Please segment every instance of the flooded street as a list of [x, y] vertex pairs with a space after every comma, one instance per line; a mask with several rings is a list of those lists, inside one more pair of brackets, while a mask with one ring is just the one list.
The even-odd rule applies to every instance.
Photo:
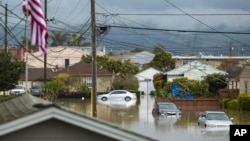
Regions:
[[[182, 111], [182, 115], [179, 117], [153, 117], [151, 112], [153, 107], [154, 101], [154, 97], [143, 95], [140, 100], [127, 102], [123, 101], [115, 101], [97, 102], [97, 118], [98, 118], [116, 125], [128, 130], [129, 130], [157, 139], [161, 141], [207, 141], [229, 141], [229, 130], [208, 130], [201, 128], [197, 126], [197, 120], [199, 115], [201, 111]], [[91, 112], [90, 100], [88, 99], [83, 100], [79, 99], [58, 99], [59, 103], [76, 111], [89, 115], [91, 115], [90, 110]], [[250, 112], [228, 111], [225, 112], [231, 117], [233, 117], [238, 124], [250, 124], [250, 120], [248, 117], [250, 116]]]

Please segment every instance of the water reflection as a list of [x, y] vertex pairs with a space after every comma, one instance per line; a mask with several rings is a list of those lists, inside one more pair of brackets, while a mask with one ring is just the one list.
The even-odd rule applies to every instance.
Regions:
[[133, 108], [136, 104], [136, 100], [132, 99], [134, 100], [126, 101], [122, 99], [123, 100], [109, 100], [105, 101], [101, 100], [97, 100], [98, 105], [99, 104], [102, 104], [110, 107], [114, 109], [126, 109]]

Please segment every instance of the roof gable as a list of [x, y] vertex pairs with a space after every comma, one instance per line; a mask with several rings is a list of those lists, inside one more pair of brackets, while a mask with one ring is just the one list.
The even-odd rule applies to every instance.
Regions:
[[153, 76], [154, 75], [157, 73], [161, 73], [162, 72], [156, 69], [151, 67], [152, 68], [149, 68], [136, 74], [135, 76], [139, 79], [144, 79], [142, 80], [149, 78], [151, 79]]
[[192, 71], [194, 69], [198, 69], [196, 70], [202, 71], [207, 74], [215, 73], [228, 74], [224, 71], [220, 71], [222, 70], [217, 69], [210, 65], [204, 64], [198, 61], [193, 61], [191, 62], [179, 67], [164, 73], [164, 75], [180, 75], [185, 73], [186, 72]]

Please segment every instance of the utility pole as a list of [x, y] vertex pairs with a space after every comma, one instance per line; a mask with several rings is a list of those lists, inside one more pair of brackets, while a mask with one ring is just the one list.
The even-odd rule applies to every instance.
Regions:
[[7, 47], [8, 48], [7, 36], [8, 32], [7, 34], [8, 31], [7, 28], [8, 30], [7, 23], [7, 4], [5, 4], [5, 53], [9, 52], [8, 51]]
[[92, 111], [93, 117], [97, 117], [96, 102], [97, 91], [96, 88], [96, 29], [95, 8], [95, 0], [91, 0], [91, 18], [92, 40], [92, 89], [93, 93], [91, 98], [92, 100]]

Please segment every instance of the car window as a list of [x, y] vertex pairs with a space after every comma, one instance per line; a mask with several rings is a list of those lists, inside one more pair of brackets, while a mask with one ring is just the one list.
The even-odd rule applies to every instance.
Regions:
[[207, 119], [210, 120], [229, 120], [229, 119], [226, 114], [222, 113], [210, 113], [207, 115]]
[[127, 92], [123, 91], [115, 91], [110, 94], [125, 94]]
[[24, 87], [22, 86], [17, 85], [15, 88], [18, 89], [24, 89]]
[[173, 104], [160, 104], [159, 107], [161, 109], [177, 109], [177, 107]]

